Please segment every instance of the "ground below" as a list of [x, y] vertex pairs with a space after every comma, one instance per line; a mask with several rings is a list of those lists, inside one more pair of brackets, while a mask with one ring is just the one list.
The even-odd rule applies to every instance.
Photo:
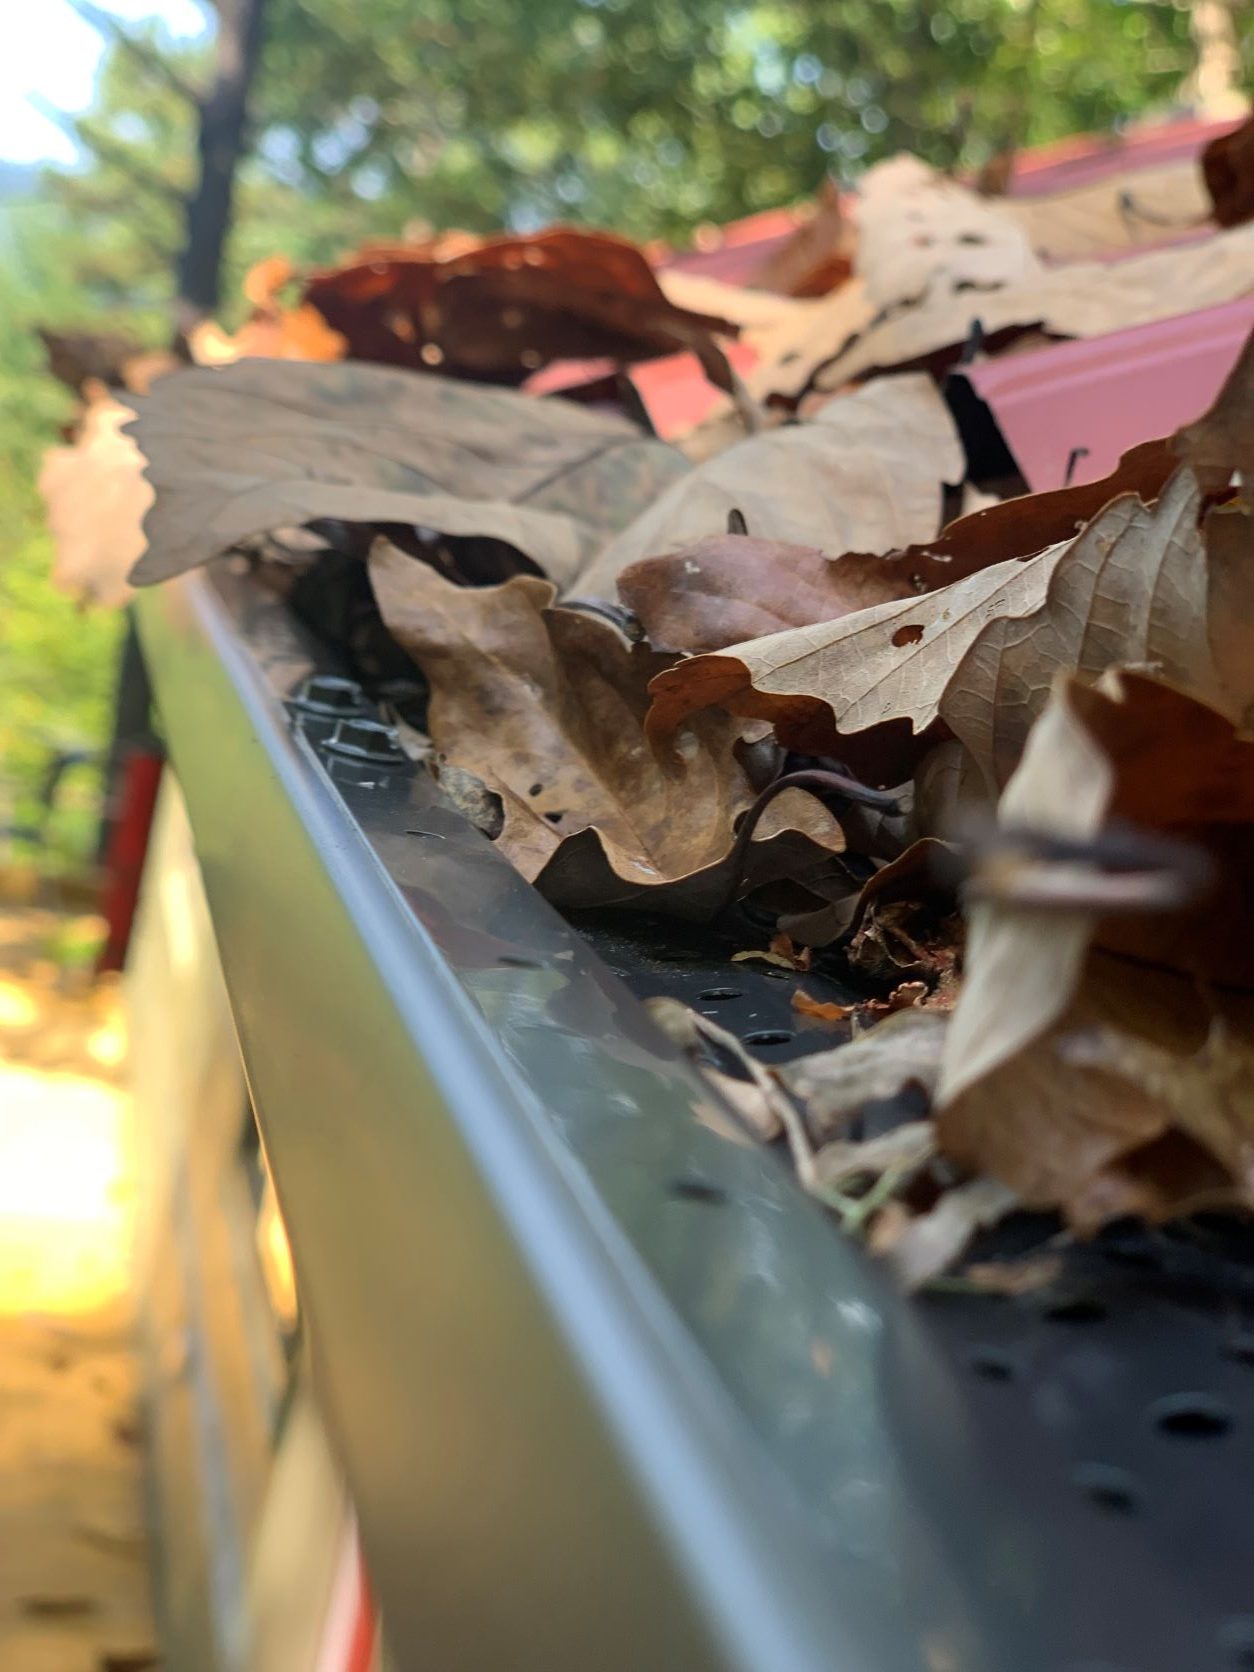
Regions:
[[71, 915], [29, 905], [0, 908], [0, 1666], [7, 1672], [135, 1672], [157, 1665], [151, 1603], [143, 1485], [143, 1445], [130, 1258], [135, 1206], [130, 1106], [124, 1088], [125, 1031], [117, 989], [92, 983], [81, 952], [91, 926]]

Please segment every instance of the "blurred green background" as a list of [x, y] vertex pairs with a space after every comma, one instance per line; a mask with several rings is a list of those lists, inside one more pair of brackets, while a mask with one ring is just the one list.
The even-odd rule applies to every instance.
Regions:
[[[1217, 38], [1238, 84], [1254, 58], [1253, 0], [828, 0], [524, 0], [263, 0], [263, 33], [223, 270], [221, 315], [237, 321], [239, 277], [262, 254], [329, 260], [364, 238], [396, 239], [421, 227], [534, 228], [555, 219], [609, 226], [640, 238], [684, 239], [694, 228], [811, 195], [826, 175], [848, 180], [869, 162], [906, 147], [941, 165], [977, 166], [998, 152], [1181, 107], [1193, 96], [1200, 47]], [[94, 31], [95, 75], [88, 107], [69, 113], [41, 85], [39, 56], [32, 57], [23, 96], [41, 115], [61, 163], [6, 162], [0, 126], [0, 829], [28, 817], [49, 750], [103, 743], [120, 625], [117, 615], [83, 611], [48, 585], [49, 545], [34, 484], [41, 455], [73, 413], [73, 397], [48, 377], [35, 327], [122, 329], [147, 345], [168, 343], [186, 197], [196, 182], [197, 95], [214, 71], [217, 15], [186, 0], [41, 0], [38, 51], [46, 54], [49, 87], [62, 38], [48, 20]], [[95, 785], [76, 774], [52, 846], [68, 858], [87, 850]]]

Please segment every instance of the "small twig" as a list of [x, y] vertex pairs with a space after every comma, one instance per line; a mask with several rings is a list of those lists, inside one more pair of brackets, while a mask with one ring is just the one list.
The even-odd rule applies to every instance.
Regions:
[[1003, 827], [976, 838], [969, 844], [969, 875], [962, 889], [966, 899], [1041, 910], [1095, 910], [1106, 914], [1128, 912], [1175, 912], [1196, 902], [1213, 884], [1213, 868], [1206, 852], [1192, 842], [1116, 824], [1091, 838], [1071, 838], [1023, 827]]
[[718, 909], [719, 915], [734, 903], [744, 874], [749, 845], [763, 813], [779, 793], [790, 788], [801, 788], [891, 813], [901, 811], [895, 796], [862, 784], [857, 780], [840, 773], [815, 768], [784, 774], [766, 786], [743, 817], [730, 857], [730, 876], [727, 891]]

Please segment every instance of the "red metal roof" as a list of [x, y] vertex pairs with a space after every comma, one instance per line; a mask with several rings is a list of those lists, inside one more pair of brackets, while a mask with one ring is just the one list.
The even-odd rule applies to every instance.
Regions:
[[693, 249], [670, 255], [660, 264], [664, 267], [694, 273], [736, 285], [746, 285], [769, 257], [784, 245], [799, 225], [807, 219], [808, 209], [799, 207], [762, 212], [733, 222], [722, 228], [707, 228], [698, 233]]
[[[724, 397], [707, 379], [694, 353], [683, 352], [640, 363], [625, 370], [635, 387], [657, 435], [667, 440], [685, 434], [718, 406]], [[526, 392], [538, 395], [583, 392], [586, 398], [593, 386], [610, 381], [617, 370], [612, 359], [555, 362], [527, 380]], [[753, 349], [746, 344], [733, 341], [722, 344], [734, 369], [743, 376], [758, 359]]]
[[1009, 193], [1013, 196], [1047, 195], [1094, 183], [1119, 172], [1152, 167], [1197, 155], [1209, 141], [1240, 124], [1229, 120], [1214, 122], [1187, 117], [1165, 122], [1134, 126], [1115, 136], [1085, 135], [1069, 137], [1016, 155]]
[[1254, 296], [1224, 305], [1093, 338], [1055, 344], [1032, 352], [996, 358], [965, 368], [964, 374], [990, 409], [1031, 490], [1038, 492], [1064, 486], [1073, 454], [1072, 482], [1094, 481], [1110, 473], [1128, 447], [1168, 434], [1201, 415], [1214, 399], [1254, 325]]
[[[1202, 411], [1216, 392], [1249, 327], [1252, 303], [1243, 302], [1128, 332], [1050, 348], [973, 368], [972, 381], [993, 409], [1033, 490], [1059, 486], [1073, 446], [1089, 447], [1072, 478], [1089, 481], [1107, 473], [1127, 446], [1168, 432]], [[1019, 154], [1010, 195], [1045, 195], [1198, 154], [1207, 142], [1239, 124], [1185, 119], [1134, 127], [1117, 136], [1075, 136]], [[804, 207], [761, 212], [698, 235], [694, 249], [664, 256], [658, 265], [745, 286], [772, 253], [782, 247], [809, 213]], [[636, 365], [628, 371], [659, 435], [670, 440], [698, 425], [721, 400], [690, 353], [682, 353]], [[532, 376], [524, 387], [536, 395], [591, 390], [615, 373], [610, 361], [561, 361]], [[745, 344], [732, 344], [728, 356], [743, 375], [757, 358]], [[1163, 244], [1191, 242], [1212, 235], [1212, 227], [1164, 236]], [[1146, 252], [1120, 248], [1096, 259], [1115, 261]]]

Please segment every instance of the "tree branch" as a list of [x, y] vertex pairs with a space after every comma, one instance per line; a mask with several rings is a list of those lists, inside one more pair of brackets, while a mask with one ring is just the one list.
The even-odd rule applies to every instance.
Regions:
[[120, 142], [91, 128], [85, 119], [71, 116], [59, 109], [41, 94], [32, 91], [28, 98], [33, 107], [70, 137], [88, 147], [102, 161], [116, 168], [135, 184], [182, 209], [187, 201], [184, 191]]
[[93, 0], [66, 0], [72, 10], [101, 35], [113, 41], [143, 69], [192, 106], [198, 108], [202, 95], [201, 90], [187, 80], [167, 58], [149, 42], [131, 33], [117, 17], [95, 4]]
[[219, 297], [223, 253], [230, 228], [237, 171], [248, 144], [248, 99], [261, 51], [263, 18], [267, 0], [217, 0], [219, 22], [215, 47], [216, 64], [213, 82], [199, 106], [198, 151], [200, 166], [198, 183], [186, 202], [186, 242], [178, 264], [176, 322], [181, 334], [215, 310]]

